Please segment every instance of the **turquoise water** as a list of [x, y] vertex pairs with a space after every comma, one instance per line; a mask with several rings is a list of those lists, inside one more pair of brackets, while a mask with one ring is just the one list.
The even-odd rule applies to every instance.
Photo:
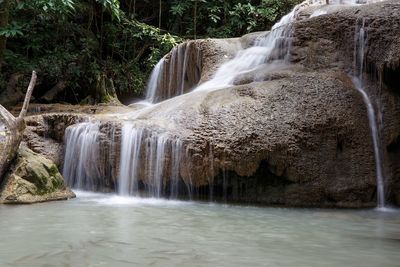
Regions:
[[125, 198], [111, 195], [78, 192], [78, 198], [73, 200], [22, 206], [12, 206], [0, 205], [0, 266], [178, 266], [354, 266], [400, 266], [400, 211], [381, 212], [374, 210], [329, 210], [247, 207], [191, 202], [171, 201], [156, 199]]

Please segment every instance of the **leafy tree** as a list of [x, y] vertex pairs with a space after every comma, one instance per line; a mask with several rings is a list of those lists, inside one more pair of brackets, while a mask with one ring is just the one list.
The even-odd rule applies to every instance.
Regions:
[[187, 38], [220, 37], [240, 36], [250, 31], [267, 30], [283, 15], [289, 11], [299, 0], [165, 0], [146, 0], [0, 0], [0, 58], [4, 57], [0, 66], [0, 92], [6, 87], [7, 79], [14, 73], [28, 73], [32, 69], [36, 69], [40, 78], [34, 93], [37, 100], [47, 91], [59, 83], [67, 85], [65, 91], [54, 100], [78, 103], [84, 99], [88, 103], [103, 101], [96, 97], [99, 83], [112, 86], [122, 98], [142, 96], [151, 69], [163, 55], [178, 43]]
[[10, 0], [0, 0], [0, 60], [2, 59], [4, 51], [6, 47], [7, 35], [11, 36], [7, 30], [9, 16], [10, 4]]

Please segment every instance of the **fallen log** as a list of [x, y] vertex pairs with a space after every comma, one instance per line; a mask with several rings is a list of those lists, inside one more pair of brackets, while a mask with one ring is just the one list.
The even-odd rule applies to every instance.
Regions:
[[18, 117], [14, 117], [10, 112], [1, 105], [0, 106], [0, 182], [3, 176], [8, 169], [11, 162], [15, 157], [22, 139], [25, 127], [25, 123], [24, 118], [27, 112], [31, 96], [36, 83], [37, 76], [35, 71], [33, 71], [29, 85], [27, 90], [22, 108], [20, 113]]

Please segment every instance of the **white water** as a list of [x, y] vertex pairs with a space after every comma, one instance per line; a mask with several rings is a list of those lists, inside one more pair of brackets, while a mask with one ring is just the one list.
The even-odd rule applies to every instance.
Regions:
[[72, 187], [89, 190], [96, 190], [99, 184], [102, 179], [101, 164], [99, 157], [100, 154], [99, 137], [100, 132], [98, 123], [86, 122], [74, 125], [67, 128], [65, 134], [65, 147], [66, 147], [64, 163], [63, 174], [67, 184]]
[[289, 56], [292, 29], [290, 23], [294, 21], [295, 16], [300, 9], [300, 5], [293, 9], [290, 13], [284, 16], [279, 22], [274, 25], [269, 33], [265, 36], [260, 37], [255, 41], [253, 46], [238, 52], [236, 56], [231, 60], [221, 65], [211, 80], [207, 81], [196, 88], [195, 91], [206, 90], [213, 90], [229, 86], [233, 84], [233, 82], [237, 76], [255, 69], [271, 60], [276, 59], [276, 60], [280, 59], [287, 60]]
[[[170, 198], [175, 199], [177, 199], [179, 194], [180, 169], [180, 165], [182, 153], [182, 141], [179, 139], [174, 139], [172, 142], [171, 153], [172, 161], [171, 166], [170, 187]], [[189, 197], [191, 197], [190, 190], [188, 191]]]
[[130, 124], [126, 124], [122, 126], [121, 141], [121, 148], [120, 165], [120, 169], [118, 189], [119, 194], [124, 195], [132, 195], [138, 191], [138, 176], [140, 165], [140, 157], [142, 152], [141, 146], [143, 135], [143, 128], [134, 129]]
[[[195, 43], [193, 42], [186, 42], [178, 45], [172, 49], [170, 53], [162, 58], [156, 65], [151, 74], [146, 91], [145, 101], [152, 103], [156, 103], [169, 98], [182, 94], [193, 85], [190, 83], [197, 82], [198, 77], [189, 77], [188, 69], [190, 60], [189, 58], [194, 56], [189, 54], [190, 52], [197, 51], [195, 58], [191, 58], [193, 62], [199, 63], [200, 55]], [[191, 75], [195, 75], [193, 69]], [[197, 66], [189, 66], [194, 68]]]
[[159, 198], [169, 189], [169, 194], [170, 198], [177, 198], [179, 193], [185, 192], [178, 192], [180, 176], [179, 177], [182, 148], [182, 141], [176, 138], [172, 138], [164, 133], [159, 134], [155, 132], [144, 131], [142, 128], [135, 128], [134, 124], [127, 123], [122, 127], [121, 154], [118, 193], [122, 195], [140, 195], [141, 191], [138, 184], [141, 177], [146, 177], [145, 186], [144, 190], [146, 195]]
[[163, 77], [162, 75], [164, 71], [164, 58], [162, 58], [156, 65], [152, 71], [148, 84], [146, 91], [146, 95], [145, 98], [147, 102], [153, 103], [157, 101], [158, 100], [157, 91], [161, 85], [161, 84]]
[[318, 9], [319, 10], [314, 11], [311, 15], [310, 18], [321, 16], [327, 14], [327, 11]]
[[356, 73], [353, 78], [353, 82], [357, 90], [361, 93], [364, 102], [367, 108], [368, 114], [369, 123], [371, 131], [371, 135], [373, 143], [374, 154], [376, 165], [377, 193], [377, 204], [378, 208], [383, 208], [385, 205], [385, 199], [384, 176], [383, 170], [382, 151], [382, 147], [376, 115], [377, 113], [365, 88], [364, 81], [363, 72], [364, 74], [365, 58], [367, 39], [365, 28], [365, 19], [363, 19], [361, 25], [357, 24], [355, 35], [354, 64]]

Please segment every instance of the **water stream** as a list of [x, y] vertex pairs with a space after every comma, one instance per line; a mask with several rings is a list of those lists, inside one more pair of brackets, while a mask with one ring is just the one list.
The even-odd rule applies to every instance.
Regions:
[[199, 69], [201, 65], [201, 60], [200, 51], [194, 41], [189, 42], [185, 42], [178, 45], [173, 48], [170, 53], [163, 57], [156, 65], [151, 73], [146, 91], [145, 101], [149, 103], [156, 103], [182, 94], [192, 87], [195, 86], [200, 78]]
[[99, 123], [93, 122], [87, 122], [83, 123], [80, 123], [67, 128], [65, 135], [65, 145], [66, 149], [65, 154], [63, 172], [63, 176], [67, 184], [73, 188], [77, 188], [96, 191], [98, 186], [98, 185], [102, 179], [101, 164], [99, 157], [101, 149], [98, 140], [100, 132], [99, 131]]
[[[170, 198], [178, 198], [179, 175], [182, 147], [181, 139], [169, 137], [166, 133], [157, 133], [153, 131], [147, 131], [142, 128], [136, 128], [133, 124], [127, 123], [122, 127], [122, 139], [121, 150], [120, 169], [118, 193], [122, 195], [139, 195], [140, 191], [139, 184], [140, 177], [145, 177], [147, 182], [145, 187], [146, 195], [159, 198], [163, 193], [168, 188]], [[168, 176], [169, 183], [167, 186], [166, 176]], [[170, 155], [169, 159], [166, 155]]]
[[364, 75], [365, 58], [367, 39], [365, 27], [365, 19], [361, 19], [361, 23], [357, 23], [355, 35], [354, 64], [355, 73], [353, 80], [355, 87], [361, 94], [364, 102], [367, 108], [368, 117], [373, 145], [374, 155], [376, 166], [377, 194], [377, 204], [378, 208], [383, 208], [385, 205], [385, 188], [384, 183], [383, 160], [382, 162], [383, 154], [381, 140], [375, 108], [369, 95], [365, 87], [363, 73]]

